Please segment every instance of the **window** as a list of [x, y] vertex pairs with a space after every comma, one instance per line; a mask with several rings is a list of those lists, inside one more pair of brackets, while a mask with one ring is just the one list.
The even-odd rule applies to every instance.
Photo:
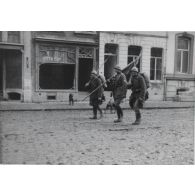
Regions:
[[[140, 54], [142, 48], [139, 46], [132, 46], [132, 45], [128, 47], [128, 58], [127, 62], [128, 64], [133, 61], [137, 59]], [[140, 71], [140, 58], [137, 65], [138, 70]]]
[[106, 79], [110, 78], [114, 73], [114, 68], [116, 65], [118, 61], [118, 45], [116, 44], [105, 44], [104, 61], [104, 75]]
[[162, 79], [162, 53], [163, 49], [161, 48], [151, 48], [151, 52], [150, 67], [150, 80], [155, 80], [153, 81], [160, 80]]
[[[105, 43], [104, 54], [104, 75], [106, 79], [108, 79], [114, 75], [114, 67], [117, 65], [118, 61], [118, 46], [117, 44], [113, 44], [107, 43], [106, 45]], [[112, 89], [110, 85], [108, 83], [108, 87], [105, 89], [109, 91]]]
[[8, 31], [8, 42], [11, 43], [20, 43], [20, 31]]
[[190, 58], [190, 53], [191, 42], [190, 38], [183, 36], [179, 36], [178, 38], [177, 36], [177, 41], [176, 58], [176, 72], [181, 73], [187, 73], [189, 72]]
[[55, 89], [57, 90], [72, 89], [74, 86], [74, 81], [75, 65], [71, 64], [43, 64], [40, 66], [39, 77], [39, 83], [40, 89], [46, 89], [51, 90]]

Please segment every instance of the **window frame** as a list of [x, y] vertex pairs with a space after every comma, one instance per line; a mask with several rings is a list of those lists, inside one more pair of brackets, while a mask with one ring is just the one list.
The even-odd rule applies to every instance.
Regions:
[[[175, 35], [175, 50], [174, 67], [174, 74], [182, 75], [187, 74], [192, 74], [193, 60], [193, 54], [194, 40], [194, 36], [185, 32], [183, 33], [179, 33]], [[181, 51], [183, 55], [183, 52], [186, 51], [187, 51], [186, 49], [180, 49], [178, 48], [178, 44], [179, 38], [183, 38], [188, 40], [189, 41], [188, 45], [188, 60], [187, 70], [186, 72], [182, 72], [183, 66], [183, 56], [182, 54], [181, 56], [181, 60], [180, 71], [177, 70], [177, 65], [178, 61], [177, 54], [178, 51]]]
[[[162, 82], [163, 76], [162, 78], [163, 71], [162, 73], [163, 69], [163, 48], [157, 47], [152, 47], [150, 50], [151, 54], [152, 53], [152, 49], [161, 49], [162, 50], [162, 54], [161, 57], [154, 56], [150, 55], [150, 74], [151, 72], [151, 59], [154, 59], [155, 63], [154, 64], [154, 78], [152, 81], [150, 78], [150, 81], [155, 82]], [[157, 75], [157, 60], [160, 59], [161, 59], [161, 79], [160, 80], [158, 79], [159, 80], [156, 79]], [[159, 68], [158, 70], [160, 70]]]

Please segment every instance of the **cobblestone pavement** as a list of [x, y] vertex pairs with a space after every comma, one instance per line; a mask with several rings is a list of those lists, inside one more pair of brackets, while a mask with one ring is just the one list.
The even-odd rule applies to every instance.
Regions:
[[116, 115], [107, 113], [103, 119], [95, 121], [88, 119], [91, 113], [90, 111], [12, 111], [0, 112], [1, 127], [0, 125], [1, 163], [6, 164], [77, 164], [131, 164], [194, 164], [194, 145], [193, 141], [194, 137], [193, 124], [194, 115], [192, 107], [187, 109], [167, 109], [143, 110], [143, 121], [141, 125], [137, 126], [130, 125], [134, 120], [134, 112], [127, 110], [124, 112], [125, 116], [122, 124], [114, 124], [113, 121]]

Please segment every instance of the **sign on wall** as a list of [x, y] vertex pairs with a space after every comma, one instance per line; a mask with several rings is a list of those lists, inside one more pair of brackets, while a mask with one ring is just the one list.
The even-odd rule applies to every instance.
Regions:
[[50, 46], [45, 46], [41, 45], [39, 48], [39, 60], [41, 64], [46, 63], [56, 63], [71, 64], [75, 64], [76, 62], [76, 49], [72, 47], [68, 47]]

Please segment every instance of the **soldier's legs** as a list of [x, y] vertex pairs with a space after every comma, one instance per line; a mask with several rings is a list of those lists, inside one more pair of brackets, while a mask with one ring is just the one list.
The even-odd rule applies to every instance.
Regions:
[[139, 107], [140, 109], [140, 103], [138, 99], [135, 101], [134, 108], [136, 119], [134, 123], [131, 124], [135, 125], [139, 125], [141, 122], [141, 113]]
[[99, 105], [97, 105], [97, 109], [100, 113], [100, 118], [104, 117], [103, 116], [103, 114], [102, 110]]
[[113, 122], [121, 122], [123, 117], [123, 112], [120, 106], [121, 100], [116, 100], [114, 104], [115, 106], [116, 112], [117, 110], [117, 115], [118, 119]]
[[95, 105], [93, 105], [93, 117], [90, 117], [90, 119], [97, 119], [97, 106]]

